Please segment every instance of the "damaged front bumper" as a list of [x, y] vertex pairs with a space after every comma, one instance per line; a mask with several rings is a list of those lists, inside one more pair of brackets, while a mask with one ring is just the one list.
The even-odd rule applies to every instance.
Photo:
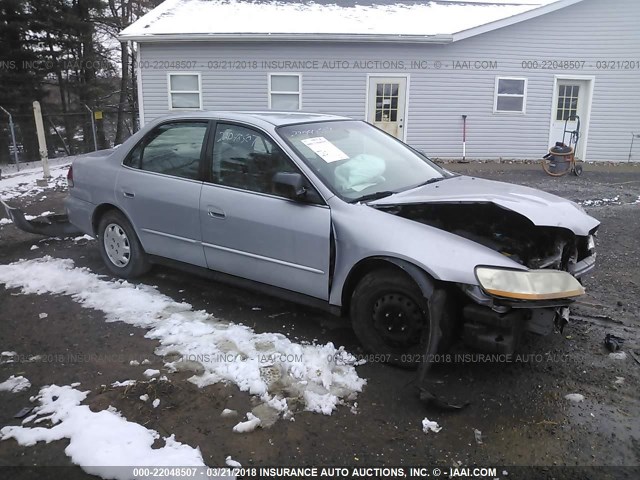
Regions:
[[[516, 351], [525, 332], [529, 332], [540, 335], [549, 335], [556, 329], [561, 331], [568, 322], [569, 308], [578, 294], [577, 290], [574, 295], [561, 298], [531, 299], [532, 300], [500, 297], [489, 294], [481, 287], [477, 285], [466, 285], [458, 284], [460, 288], [471, 301], [462, 308], [462, 339], [467, 346], [492, 353], [507, 354], [512, 354]], [[595, 260], [595, 255], [591, 263], [591, 269]]]
[[46, 216], [38, 217], [32, 220], [28, 220], [20, 209], [12, 207], [5, 202], [0, 200], [5, 210], [7, 215], [12, 221], [16, 227], [29, 233], [41, 235], [49, 237], [59, 237], [75, 235], [82, 233], [77, 227], [70, 223], [67, 214], [55, 214]]

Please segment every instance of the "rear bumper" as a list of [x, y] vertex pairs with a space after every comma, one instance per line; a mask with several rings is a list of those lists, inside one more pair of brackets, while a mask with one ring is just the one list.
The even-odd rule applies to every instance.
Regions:
[[91, 235], [95, 235], [92, 222], [93, 214], [95, 209], [95, 205], [70, 195], [65, 198], [64, 203], [65, 209], [70, 223], [83, 233]]
[[80, 231], [74, 224], [70, 223], [67, 215], [61, 214], [56, 214], [41, 216], [33, 220], [28, 220], [20, 209], [11, 206], [2, 201], [1, 202], [7, 214], [17, 228], [29, 233], [51, 237], [61, 237], [78, 234]]

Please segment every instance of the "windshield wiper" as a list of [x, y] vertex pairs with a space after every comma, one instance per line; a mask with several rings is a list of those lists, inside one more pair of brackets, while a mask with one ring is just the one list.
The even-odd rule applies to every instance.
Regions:
[[428, 180], [412, 188], [417, 188], [423, 186], [441, 181], [446, 179], [447, 178], [449, 177], [435, 177]]
[[396, 193], [398, 193], [394, 191], [380, 191], [376, 192], [352, 199], [350, 203], [355, 203], [367, 201], [375, 200], [387, 197]]

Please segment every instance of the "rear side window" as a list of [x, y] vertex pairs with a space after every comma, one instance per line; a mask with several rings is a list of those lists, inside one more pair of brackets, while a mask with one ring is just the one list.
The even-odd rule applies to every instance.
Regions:
[[125, 165], [142, 170], [189, 179], [200, 179], [200, 163], [203, 144], [208, 124], [204, 122], [181, 122], [161, 125], [140, 143], [134, 149], [126, 160]]

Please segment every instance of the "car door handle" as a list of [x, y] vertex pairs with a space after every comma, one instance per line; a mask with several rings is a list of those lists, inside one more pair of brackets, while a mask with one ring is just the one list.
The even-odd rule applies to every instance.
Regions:
[[225, 213], [221, 208], [212, 206], [208, 206], [207, 209], [208, 213], [207, 213], [209, 217], [222, 219], [226, 217]]
[[135, 194], [133, 193], [124, 191], [123, 193], [124, 197], [129, 198], [134, 198], [135, 196]]

